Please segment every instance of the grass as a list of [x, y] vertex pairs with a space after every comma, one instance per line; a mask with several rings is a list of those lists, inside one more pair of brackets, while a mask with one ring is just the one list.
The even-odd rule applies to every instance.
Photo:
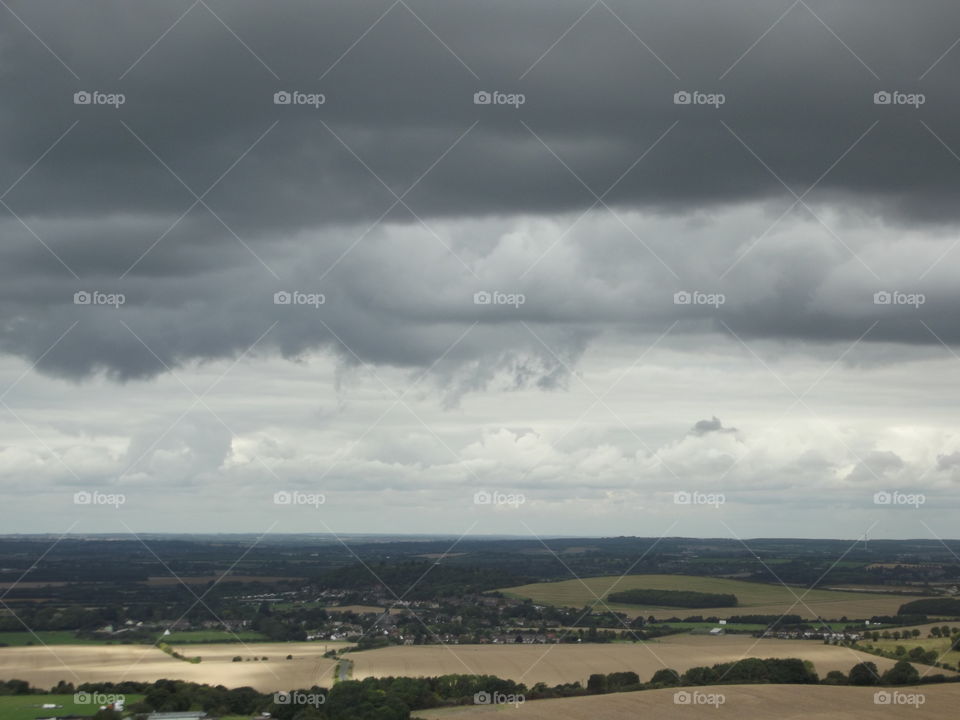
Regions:
[[610, 608], [632, 616], [652, 614], [659, 618], [675, 616], [684, 617], [695, 615], [725, 617], [750, 614], [793, 614], [808, 618], [819, 616], [827, 619], [852, 618], [867, 618], [877, 615], [894, 615], [899, 607], [910, 598], [901, 595], [787, 588], [780, 584], [751, 582], [710, 577], [679, 575], [633, 575], [620, 578], [614, 576], [532, 584], [501, 589], [507, 596], [532, 599], [534, 603], [577, 608], [597, 603], [596, 596], [604, 599], [609, 592], [631, 589], [652, 589], [685, 590], [714, 593], [731, 593], [737, 596], [738, 605], [734, 607], [696, 609], [607, 603]]
[[106, 640], [94, 640], [86, 638], [78, 638], [73, 631], [37, 631], [36, 633], [24, 632], [0, 632], [0, 645], [14, 647], [36, 645], [34, 646], [51, 645], [86, 645], [121, 644], [119, 640], [112, 643]]
[[[87, 704], [81, 705], [74, 703], [74, 696], [63, 694], [47, 694], [45, 695], [32, 695], [0, 696], [0, 716], [5, 720], [32, 720], [49, 717], [54, 714], [59, 715], [92, 715], [95, 710], [92, 706]], [[143, 700], [143, 695], [127, 695], [126, 700], [127, 705]], [[38, 706], [47, 703], [63, 706], [56, 709], [44, 709]]]
[[668, 623], [656, 623], [656, 626], [666, 626], [674, 629], [683, 630], [709, 630], [717, 627], [721, 627], [725, 630], [750, 631], [763, 631], [767, 626], [759, 624], [729, 623], [721, 626], [717, 623], [697, 622], [670, 622]]
[[250, 642], [266, 641], [270, 639], [258, 631], [243, 630], [232, 632], [221, 630], [199, 630], [195, 631], [174, 631], [169, 635], [159, 638], [164, 642], [172, 644], [209, 643]]
[[34, 634], [27, 632], [0, 632], [0, 647], [6, 646], [11, 647], [55, 645], [102, 645], [147, 644], [157, 641], [161, 641], [171, 644], [249, 642], [270, 641], [265, 635], [256, 631], [244, 630], [233, 633], [223, 630], [198, 630], [196, 631], [176, 631], [167, 636], [158, 635], [154, 640], [141, 639], [135, 640], [120, 635], [113, 639], [99, 638], [94, 639], [77, 637], [73, 631], [39, 631]]

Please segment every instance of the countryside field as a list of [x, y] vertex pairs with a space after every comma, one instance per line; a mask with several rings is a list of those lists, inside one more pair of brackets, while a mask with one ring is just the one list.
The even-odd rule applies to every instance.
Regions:
[[[0, 648], [5, 647], [56, 645], [106, 645], [151, 644], [152, 640], [142, 640], [134, 639], [130, 636], [122, 634], [109, 638], [94, 638], [78, 637], [75, 631], [41, 631], [32, 632], [0, 632]], [[253, 643], [267, 640], [266, 636], [256, 631], [248, 630], [229, 631], [223, 630], [191, 630], [173, 632], [165, 637], [159, 631], [154, 634], [153, 640], [163, 640], [169, 644], [186, 643], [219, 643], [240, 642]]]
[[[846, 671], [859, 660], [872, 660], [882, 670], [892, 666], [894, 661], [819, 642], [769, 639], [759, 640], [746, 636], [677, 635], [648, 643], [533, 645], [510, 645], [398, 646], [346, 654], [354, 664], [352, 679], [385, 676], [433, 676], [454, 673], [492, 674], [531, 685], [539, 681], [554, 684], [579, 681], [585, 683], [590, 674], [632, 670], [645, 680], [664, 666], [683, 671], [691, 667], [738, 660], [743, 657], [796, 657], [811, 661], [822, 676], [831, 670]], [[75, 682], [176, 679], [235, 687], [248, 685], [262, 691], [332, 684], [336, 661], [322, 656], [329, 649], [345, 647], [346, 643], [258, 643], [247, 648], [237, 644], [176, 647], [187, 656], [199, 655], [203, 661], [195, 664], [176, 659], [151, 646], [94, 646], [28, 647], [0, 649], [0, 677], [25, 679], [38, 688], [52, 687], [61, 679]], [[244, 661], [232, 662], [238, 654]]]
[[79, 638], [74, 631], [41, 631], [32, 632], [0, 632], [0, 648], [36, 645], [92, 645], [111, 644], [106, 640], [98, 640]]
[[512, 706], [472, 706], [439, 710], [419, 711], [414, 715], [429, 720], [465, 720], [508, 716], [514, 720], [620, 720], [624, 718], [642, 718], [646, 720], [738, 720], [745, 718], [788, 720], [900, 720], [907, 717], [917, 720], [938, 720], [955, 715], [960, 698], [960, 684], [922, 686], [918, 688], [897, 688], [898, 693], [923, 693], [924, 703], [919, 707], [874, 703], [874, 688], [794, 685], [737, 685], [698, 688], [704, 692], [721, 692], [726, 701], [718, 707], [711, 705], [678, 705], [674, 703], [674, 689], [668, 689], [528, 702], [516, 709]]
[[580, 608], [597, 602], [597, 597], [604, 599], [609, 592], [637, 589], [686, 590], [709, 593], [731, 593], [737, 596], [739, 606], [714, 608], [673, 608], [606, 603], [611, 609], [626, 613], [630, 617], [652, 615], [659, 617], [703, 615], [724, 618], [736, 615], [755, 614], [793, 614], [812, 619], [818, 616], [828, 619], [871, 617], [877, 615], [894, 615], [902, 604], [909, 601], [912, 597], [899, 594], [866, 593], [788, 588], [778, 584], [759, 583], [708, 577], [677, 575], [631, 575], [623, 577], [608, 576], [539, 583], [500, 589], [511, 597], [529, 598], [536, 603]]
[[[347, 643], [312, 642], [308, 643], [258, 643], [245, 647], [241, 644], [175, 646], [175, 649], [188, 656], [200, 656], [203, 660], [196, 664], [173, 658], [155, 647], [146, 645], [30, 647], [0, 648], [0, 678], [15, 678], [29, 681], [34, 687], [45, 688], [53, 687], [60, 679], [75, 683], [105, 681], [118, 682], [123, 680], [152, 681], [163, 678], [178, 679], [231, 687], [250, 686], [265, 692], [296, 687], [308, 687], [313, 684], [331, 685], [336, 661], [322, 656], [327, 650], [343, 648]], [[232, 662], [235, 655], [244, 658], [239, 662]]]
[[956, 636], [942, 638], [928, 637], [929, 632], [932, 627], [941, 627], [945, 624], [949, 627], [956, 627], [956, 623], [946, 623], [932, 623], [896, 629], [903, 633], [916, 629], [920, 631], [919, 637], [915, 638], [911, 637], [907, 638], [893, 639], [895, 638], [863, 641], [881, 650], [893, 652], [898, 646], [902, 646], [908, 652], [914, 648], [920, 647], [927, 651], [933, 650], [939, 654], [942, 662], [955, 666], [960, 665], [960, 651], [951, 649]]
[[[373, 676], [428, 676], [452, 673], [490, 674], [531, 685], [537, 682], [545, 682], [550, 685], [580, 681], [584, 684], [590, 674], [632, 670], [646, 681], [658, 670], [667, 667], [680, 671], [694, 667], [738, 660], [744, 657], [778, 658], [795, 657], [811, 661], [822, 677], [831, 670], [847, 671], [856, 663], [865, 660], [872, 661], [882, 670], [892, 667], [894, 661], [841, 647], [813, 641], [766, 639], [758, 640], [749, 636], [729, 635], [725, 636], [677, 635], [646, 643], [531, 645], [482, 645], [390, 647], [371, 651], [349, 653], [348, 657], [354, 661], [353, 680]], [[920, 673], [926, 668], [918, 665]]]

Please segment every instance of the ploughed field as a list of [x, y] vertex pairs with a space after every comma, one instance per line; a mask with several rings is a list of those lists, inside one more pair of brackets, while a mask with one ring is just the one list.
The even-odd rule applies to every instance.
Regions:
[[485, 705], [416, 712], [416, 716], [433, 720], [466, 720], [508, 716], [513, 720], [674, 720], [740, 720], [744, 718], [759, 720], [903, 720], [940, 720], [955, 716], [960, 697], [960, 683], [900, 688], [885, 688], [884, 691], [902, 693], [897, 699], [909, 699], [908, 695], [920, 693], [924, 704], [913, 705], [875, 704], [873, 688], [799, 685], [732, 685], [685, 689], [705, 693], [723, 693], [724, 704], [675, 704], [673, 689], [667, 689], [526, 702], [518, 707]]
[[[901, 594], [821, 590], [807, 590], [801, 587], [786, 587], [780, 584], [749, 582], [720, 578], [680, 575], [631, 575], [587, 578], [556, 582], [538, 583], [501, 589], [506, 595], [530, 599], [539, 604], [580, 608], [596, 603], [599, 610], [607, 607], [633, 617], [653, 615], [660, 619], [672, 616], [684, 617], [698, 615], [725, 618], [738, 615], [771, 615], [792, 614], [811, 619], [819, 616], [826, 619], [859, 618], [896, 614], [900, 606], [917, 597]], [[739, 604], [733, 607], [692, 608], [616, 603], [606, 601], [606, 595], [632, 589], [647, 589], [689, 591], [735, 595]], [[598, 596], [605, 604], [597, 602]]]

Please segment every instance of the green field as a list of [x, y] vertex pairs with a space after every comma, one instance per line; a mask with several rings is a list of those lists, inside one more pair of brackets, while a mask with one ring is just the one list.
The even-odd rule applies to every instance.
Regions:
[[223, 630], [176, 631], [167, 636], [162, 636], [159, 632], [153, 640], [124, 640], [122, 634], [114, 639], [93, 638], [78, 638], [73, 631], [39, 631], [35, 633], [23, 632], [0, 632], [0, 647], [6, 646], [10, 647], [54, 645], [102, 645], [147, 644], [160, 640], [173, 644], [248, 642], [269, 641], [266, 636], [256, 631], [243, 630], [233, 633]]
[[121, 644], [118, 640], [113, 643], [103, 640], [95, 640], [84, 638], [78, 638], [73, 631], [37, 631], [36, 633], [24, 632], [0, 632], [0, 646], [16, 647], [33, 645], [37, 646], [48, 645], [89, 645], [112, 644]]
[[196, 631], [185, 631], [173, 632], [169, 635], [161, 638], [163, 642], [171, 644], [210, 643], [249, 642], [266, 641], [270, 639], [260, 632], [249, 630], [241, 630], [233, 632], [222, 630], [198, 630]]
[[728, 631], [740, 631], [753, 632], [765, 630], [766, 626], [758, 624], [731, 623], [721, 626], [716, 623], [698, 622], [671, 622], [669, 623], [657, 623], [657, 626], [666, 626], [671, 628], [685, 631], [698, 630], [703, 630], [708, 631], [719, 626]]
[[[17, 695], [15, 696], [0, 696], [0, 717], [4, 720], [33, 720], [47, 717], [73, 714], [78, 715], [92, 715], [95, 710], [91, 705], [85, 704], [81, 705], [75, 704], [73, 695]], [[127, 706], [142, 699], [143, 695], [130, 695], [126, 697]], [[55, 709], [44, 709], [38, 706], [47, 703], [62, 706]]]
[[912, 598], [901, 594], [865, 593], [823, 590], [807, 590], [800, 587], [788, 588], [782, 585], [697, 576], [675, 575], [632, 575], [621, 577], [609, 576], [540, 583], [500, 589], [509, 597], [530, 598], [535, 603], [578, 608], [596, 603], [599, 609], [604, 609], [596, 597], [605, 598], [609, 592], [634, 589], [686, 590], [710, 593], [733, 593], [738, 599], [737, 607], [703, 608], [694, 609], [656, 606], [641, 606], [612, 603], [605, 603], [609, 608], [633, 616], [651, 614], [658, 618], [698, 615], [724, 618], [736, 615], [759, 614], [775, 615], [792, 614], [807, 618], [839, 619], [845, 617], [852, 619], [895, 614], [900, 606]]

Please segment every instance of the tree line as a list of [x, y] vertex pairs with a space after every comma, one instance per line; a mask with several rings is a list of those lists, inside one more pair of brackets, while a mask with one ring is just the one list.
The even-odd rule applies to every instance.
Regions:
[[736, 596], [732, 594], [708, 593], [685, 590], [633, 589], [611, 593], [606, 597], [609, 601], [617, 603], [651, 605], [673, 607], [696, 608], [727, 607], [735, 607], [738, 603]]

